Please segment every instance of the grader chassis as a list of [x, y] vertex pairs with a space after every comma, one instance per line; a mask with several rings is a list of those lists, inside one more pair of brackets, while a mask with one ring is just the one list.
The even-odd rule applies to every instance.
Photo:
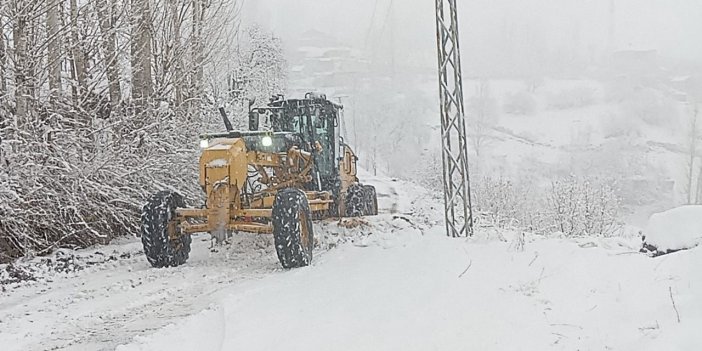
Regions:
[[[310, 265], [314, 246], [313, 219], [377, 215], [377, 199], [375, 187], [359, 184], [356, 165], [357, 157], [340, 135], [339, 122], [342, 106], [327, 100], [326, 96], [309, 93], [304, 98], [287, 100], [279, 95], [264, 107], [249, 108], [249, 131], [234, 131], [224, 111], [220, 109], [228, 132], [201, 135], [202, 152], [199, 163], [200, 185], [207, 197], [204, 208], [186, 208], [183, 196], [173, 192], [158, 192], [143, 207], [141, 231], [142, 241], [147, 259], [155, 267], [173, 267], [186, 263], [190, 252], [191, 234], [203, 232], [219, 237], [239, 232], [273, 234], [277, 254], [283, 268], [292, 268]], [[258, 131], [261, 117], [271, 126], [270, 130]]]

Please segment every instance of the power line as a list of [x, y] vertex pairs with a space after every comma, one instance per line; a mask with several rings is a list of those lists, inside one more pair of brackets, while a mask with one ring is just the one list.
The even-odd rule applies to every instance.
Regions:
[[385, 32], [385, 30], [391, 14], [392, 14], [392, 9], [394, 1], [395, 0], [390, 0], [387, 12], [385, 19], [383, 23], [383, 26], [380, 33], [381, 37]]
[[373, 11], [370, 23], [369, 24], [366, 36], [364, 43], [366, 49], [368, 49], [368, 43], [370, 39], [371, 33], [374, 26], [376, 16], [379, 3], [379, 0], [375, 0]]

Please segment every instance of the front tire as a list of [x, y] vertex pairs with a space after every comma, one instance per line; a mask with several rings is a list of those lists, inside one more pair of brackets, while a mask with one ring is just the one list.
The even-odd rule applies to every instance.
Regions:
[[282, 266], [287, 269], [308, 266], [312, 261], [314, 242], [314, 237], [311, 214], [309, 204], [305, 193], [298, 189], [288, 188], [277, 192], [272, 211], [272, 220], [274, 241], [278, 258]]
[[172, 267], [180, 266], [186, 262], [189, 257], [192, 239], [189, 235], [183, 235], [174, 241], [169, 234], [169, 225], [171, 230], [177, 230], [176, 223], [173, 223], [176, 217], [176, 209], [180, 207], [185, 207], [184, 200], [181, 195], [173, 192], [163, 191], [152, 196], [143, 208], [141, 218], [141, 237], [145, 255], [150, 264], [155, 268]]

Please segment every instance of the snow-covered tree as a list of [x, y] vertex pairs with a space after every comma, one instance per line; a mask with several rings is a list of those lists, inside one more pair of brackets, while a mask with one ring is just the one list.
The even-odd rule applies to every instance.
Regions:
[[467, 121], [468, 137], [472, 144], [473, 149], [479, 158], [484, 148], [488, 143], [491, 136], [492, 128], [497, 124], [498, 112], [497, 101], [491, 94], [489, 81], [482, 79], [476, 87], [475, 93], [467, 102]]
[[426, 116], [432, 116], [432, 112], [426, 108], [433, 105], [421, 91], [386, 80], [373, 78], [366, 81], [363, 87], [358, 89], [354, 95], [352, 107], [357, 120], [354, 144], [360, 154], [365, 168], [375, 174], [379, 172], [395, 176], [404, 175], [411, 171], [416, 165], [424, 148], [430, 140], [430, 130], [426, 124]]
[[688, 147], [686, 181], [685, 187], [687, 191], [686, 198], [688, 204], [698, 204], [702, 203], [702, 189], [700, 189], [702, 182], [702, 161], [698, 160], [700, 156], [699, 146], [702, 145], [702, 121], [699, 120], [699, 114], [697, 105], [695, 105], [689, 119], [688, 132], [686, 136]]
[[[248, 110], [248, 101], [254, 101], [258, 105], [264, 105], [268, 103], [271, 97], [285, 93], [287, 88], [287, 62], [284, 56], [282, 42], [275, 34], [267, 31], [257, 25], [251, 25], [238, 33], [239, 40], [219, 65], [222, 69], [213, 74], [213, 85], [218, 87], [217, 100], [225, 102], [229, 107], [230, 112], [242, 118]], [[223, 71], [228, 73], [223, 75]]]
[[[79, 247], [138, 232], [139, 216], [144, 199], [156, 190], [176, 189], [192, 202], [201, 202], [201, 191], [197, 183], [197, 136], [216, 114], [216, 86], [210, 82], [227, 51], [234, 61], [250, 62], [250, 58], [239, 57], [241, 42], [233, 39], [238, 31], [240, 0], [77, 0], [62, 1], [3, 0], [0, 4], [0, 148], [0, 261], [31, 253], [44, 254], [58, 247]], [[273, 83], [268, 79], [251, 80], [249, 90], [264, 91], [274, 84], [276, 89], [285, 84], [283, 77]], [[282, 63], [282, 51], [274, 49], [273, 58]]]

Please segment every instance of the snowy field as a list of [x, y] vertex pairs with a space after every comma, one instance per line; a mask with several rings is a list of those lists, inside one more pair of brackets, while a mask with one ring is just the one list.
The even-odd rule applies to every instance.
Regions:
[[153, 269], [146, 262], [135, 239], [75, 253], [77, 262], [94, 262], [84, 269], [65, 273], [48, 272], [32, 282], [6, 284], [0, 294], [0, 345], [7, 350], [306, 350], [701, 350], [702, 342], [698, 330], [702, 323], [702, 251], [701, 247], [653, 259], [639, 253], [640, 239], [575, 240], [549, 239], [481, 228], [473, 239], [446, 239], [440, 220], [441, 204], [414, 185], [373, 177], [378, 189], [382, 215], [359, 221], [328, 221], [315, 226], [318, 247], [312, 267], [287, 271], [279, 267], [269, 236], [239, 235], [232, 244], [211, 251], [209, 237], [197, 236], [190, 261], [177, 269]]

